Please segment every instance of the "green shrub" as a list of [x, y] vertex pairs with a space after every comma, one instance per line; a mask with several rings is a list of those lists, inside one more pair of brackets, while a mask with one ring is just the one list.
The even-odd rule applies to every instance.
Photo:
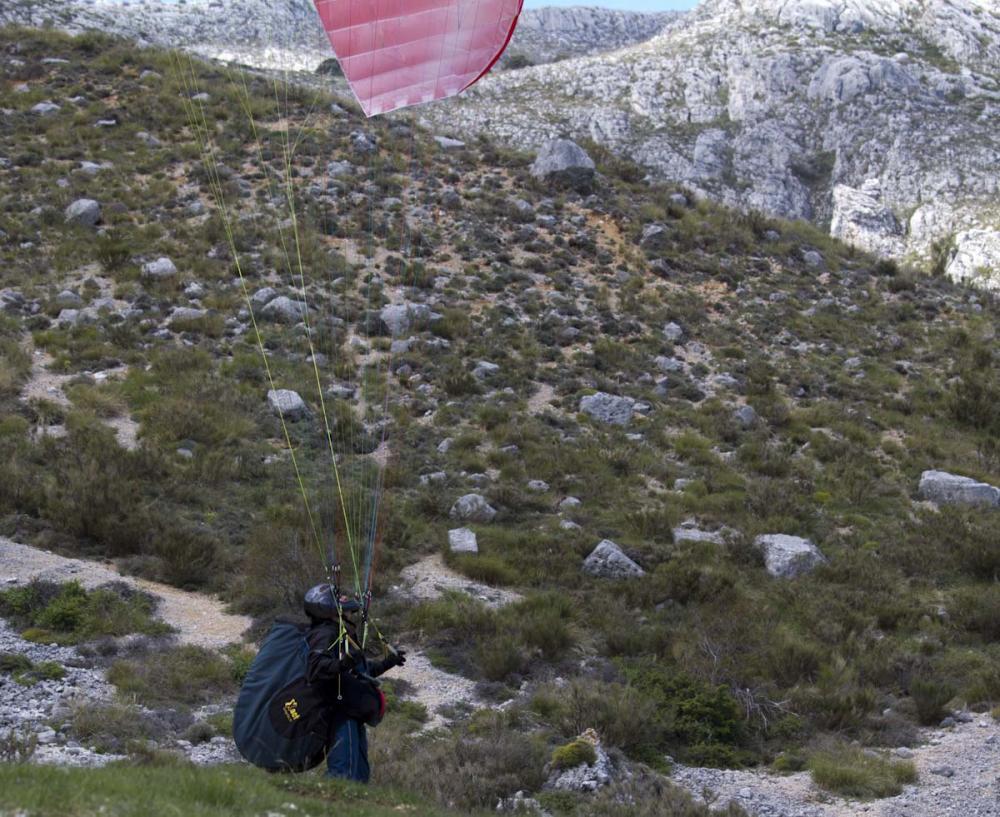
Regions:
[[588, 741], [581, 739], [576, 739], [553, 750], [551, 757], [551, 764], [554, 769], [570, 769], [584, 764], [593, 765], [597, 759], [596, 751], [594, 745]]
[[1000, 640], [1000, 582], [991, 584], [962, 588], [954, 593], [951, 608], [956, 623], [969, 631], [979, 635], [988, 642]]
[[931, 678], [916, 677], [911, 682], [909, 691], [915, 705], [919, 722], [924, 725], [936, 725], [947, 715], [946, 704], [956, 695], [956, 690], [953, 685]]
[[818, 752], [811, 757], [808, 765], [814, 781], [818, 786], [840, 795], [864, 799], [890, 797], [901, 793], [903, 785], [916, 782], [917, 774], [914, 764], [908, 761], [891, 761], [853, 747], [838, 747], [830, 750]]
[[545, 781], [544, 767], [547, 753], [544, 741], [523, 729], [512, 728], [502, 713], [485, 712], [468, 724], [440, 734], [430, 740], [424, 735], [410, 735], [404, 724], [392, 723], [390, 718], [370, 735], [370, 752], [373, 765], [379, 769], [380, 785], [399, 786], [466, 813], [474, 809], [493, 809], [499, 799], [519, 790], [532, 791], [539, 789]]

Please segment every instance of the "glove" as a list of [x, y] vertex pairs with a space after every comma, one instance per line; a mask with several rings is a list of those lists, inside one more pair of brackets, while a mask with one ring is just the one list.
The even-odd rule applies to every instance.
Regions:
[[355, 651], [348, 650], [339, 658], [339, 663], [341, 672], [353, 670], [356, 666], [361, 654]]
[[392, 650], [389, 657], [391, 666], [404, 666], [406, 661], [406, 650], [401, 648], [392, 648]]

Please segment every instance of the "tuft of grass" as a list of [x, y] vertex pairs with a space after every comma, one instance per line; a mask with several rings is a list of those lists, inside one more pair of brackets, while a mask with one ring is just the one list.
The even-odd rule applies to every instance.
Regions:
[[917, 780], [917, 772], [913, 763], [908, 761], [892, 761], [854, 747], [842, 746], [818, 752], [809, 759], [808, 767], [816, 784], [827, 790], [840, 795], [862, 799], [891, 797], [901, 793], [903, 785], [913, 783]]

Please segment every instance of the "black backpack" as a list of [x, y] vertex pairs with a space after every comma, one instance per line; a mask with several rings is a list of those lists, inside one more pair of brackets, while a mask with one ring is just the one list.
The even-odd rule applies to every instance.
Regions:
[[272, 771], [302, 772], [315, 767], [325, 758], [332, 729], [336, 722], [345, 718], [353, 718], [373, 726], [380, 722], [385, 712], [385, 698], [377, 683], [364, 673], [363, 664], [358, 672], [344, 673], [337, 679], [310, 683], [307, 678], [309, 647], [307, 640], [309, 625], [280, 619], [272, 626], [250, 668], [241, 688], [233, 714], [233, 733], [237, 748], [245, 759], [257, 766]]

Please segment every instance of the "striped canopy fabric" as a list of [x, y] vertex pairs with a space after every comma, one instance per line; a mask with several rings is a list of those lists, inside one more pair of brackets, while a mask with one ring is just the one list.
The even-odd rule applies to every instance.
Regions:
[[355, 95], [367, 116], [382, 114], [399, 108], [453, 96], [471, 85], [489, 71], [508, 45], [524, 0], [316, 0], [316, 6], [335, 53]]

